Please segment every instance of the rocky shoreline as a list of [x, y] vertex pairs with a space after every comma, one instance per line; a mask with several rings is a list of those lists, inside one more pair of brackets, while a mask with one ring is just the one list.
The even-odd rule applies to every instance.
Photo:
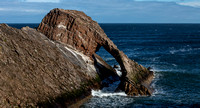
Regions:
[[[0, 107], [18, 106], [19, 107], [67, 107], [87, 97], [91, 94], [91, 89], [99, 89], [103, 87], [102, 81], [111, 76], [118, 77], [121, 81], [118, 87], [118, 90], [126, 91], [125, 93], [132, 96], [143, 95], [151, 95], [151, 90], [149, 86], [153, 76], [153, 72], [135, 62], [136, 61], [131, 60], [121, 51], [117, 47], [107, 36], [98, 24], [98, 23], [94, 21], [88, 16], [82, 12], [73, 10], [65, 10], [56, 8], [50, 11], [44, 18], [37, 29], [38, 30], [27, 27], [22, 28], [21, 30], [10, 27], [5, 24], [0, 24], [0, 99]], [[116, 60], [120, 65], [122, 72], [122, 77], [118, 76], [116, 71], [99, 56], [96, 53], [100, 47], [104, 47]]]

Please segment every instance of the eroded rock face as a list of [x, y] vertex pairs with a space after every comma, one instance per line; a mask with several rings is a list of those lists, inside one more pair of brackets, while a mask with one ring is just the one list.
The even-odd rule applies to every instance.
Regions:
[[141, 84], [133, 82], [133, 81], [126, 79], [123, 81], [121, 81], [117, 89], [116, 88], [116, 92], [123, 91], [128, 95], [131, 96], [146, 95], [151, 95], [152, 92], [148, 88]]
[[[52, 41], [45, 36], [41, 33], [34, 29], [26, 27], [21, 30], [10, 27], [5, 24], [0, 24], [0, 108], [9, 107], [26, 107], [30, 106], [34, 107], [39, 106], [51, 107], [47, 105], [52, 105], [55, 107], [64, 107], [68, 106], [73, 103], [80, 98], [84, 97], [90, 94], [90, 89], [100, 88], [100, 80], [96, 69], [93, 61], [87, 56], [65, 45], [58, 43]], [[103, 66], [105, 64], [100, 64]]]
[[91, 90], [96, 88], [99, 89], [101, 80], [109, 76], [116, 76], [115, 70], [102, 59], [102, 58], [95, 54], [99, 49], [102, 46], [115, 58], [122, 68], [122, 72], [121, 82], [117, 90], [123, 90], [129, 95], [149, 95], [150, 93], [146, 87], [150, 81], [144, 80], [153, 74], [144, 67], [131, 60], [121, 51], [117, 47], [106, 35], [99, 25], [89, 17], [82, 12], [70, 10], [52, 9], [45, 17], [39, 26], [37, 30], [26, 27], [22, 28], [21, 30], [10, 27], [5, 24], [0, 24], [0, 107], [32, 107], [42, 106], [47, 107], [65, 107], [70, 105], [80, 99], [89, 95]]
[[97, 22], [94, 21], [89, 17], [82, 12], [73, 10], [53, 9], [46, 15], [40, 24], [37, 30], [41, 32], [47, 36], [49, 38], [53, 40], [59, 41], [63, 43], [71, 46], [82, 52], [86, 55], [92, 57], [99, 49], [102, 46], [114, 57], [119, 64], [122, 70], [122, 79], [127, 79], [132, 81], [135, 83], [140, 84], [146, 79], [148, 79], [148, 77], [153, 75], [151, 71], [148, 70], [144, 67], [135, 62], [127, 57], [123, 52], [119, 50], [115, 44], [108, 38]]

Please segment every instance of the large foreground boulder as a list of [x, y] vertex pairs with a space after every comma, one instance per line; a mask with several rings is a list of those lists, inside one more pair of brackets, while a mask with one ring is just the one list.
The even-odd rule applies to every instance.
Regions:
[[[65, 10], [56, 8], [56, 9], [51, 10], [44, 18], [37, 29], [45, 35], [52, 40], [57, 41], [58, 41], [67, 45], [69, 45], [78, 50], [83, 52], [86, 56], [92, 57], [99, 49], [102, 46], [114, 57], [121, 67], [122, 73], [121, 79], [124, 81], [129, 82], [131, 85], [130, 80], [131, 81], [137, 84], [142, 84], [142, 82], [146, 80], [151, 76], [154, 74], [146, 68], [140, 65], [127, 57], [123, 52], [119, 50], [115, 44], [109, 39], [97, 22], [94, 21], [88, 16], [82, 12], [74, 10]], [[148, 90], [146, 94], [150, 94]]]
[[52, 106], [59, 107], [63, 107], [68, 106], [80, 99], [81, 99], [91, 94], [90, 93], [91, 89], [100, 89], [100, 84], [101, 80], [98, 74], [99, 70], [106, 71], [107, 73], [114, 72], [111, 67], [104, 62], [98, 56], [96, 59], [102, 62], [98, 64], [102, 66], [100, 67], [95, 65], [93, 61], [87, 56], [77, 51], [72, 48], [66, 46], [59, 43], [54, 42], [49, 39], [41, 33], [34, 29], [27, 27], [21, 29], [21, 30], [10, 27], [5, 24], [0, 24], [0, 107], [26, 107], [30, 106], [34, 107], [39, 106], [48, 107]]
[[117, 90], [123, 90], [129, 95], [151, 95], [148, 86], [150, 81], [149, 78], [153, 75], [151, 71], [131, 60], [121, 51], [117, 47], [106, 35], [99, 25], [89, 17], [82, 12], [73, 10], [53, 9], [44, 17], [37, 30], [27, 27], [22, 28], [21, 30], [10, 27], [5, 24], [0, 24], [0, 107], [64, 107], [69, 106], [73, 103], [90, 95], [91, 89], [100, 89], [102, 85], [101, 81], [110, 76], [117, 76], [116, 71], [99, 56], [96, 53], [102, 45], [117, 61], [122, 70], [121, 82]]

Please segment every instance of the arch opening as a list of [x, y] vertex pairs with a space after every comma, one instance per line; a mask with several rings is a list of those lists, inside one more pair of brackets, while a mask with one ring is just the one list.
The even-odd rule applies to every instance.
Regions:
[[104, 61], [115, 69], [118, 76], [120, 77], [122, 74], [121, 69], [119, 64], [113, 56], [108, 52], [103, 48], [105, 47], [100, 47], [98, 51], [95, 53], [100, 56]]

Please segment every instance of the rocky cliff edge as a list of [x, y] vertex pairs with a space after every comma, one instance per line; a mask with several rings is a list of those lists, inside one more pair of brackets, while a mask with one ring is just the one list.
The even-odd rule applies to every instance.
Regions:
[[11, 107], [15, 106], [22, 107], [30, 107], [28, 106], [37, 107], [64, 107], [69, 106], [74, 103], [90, 94], [91, 89], [100, 89], [102, 80], [110, 76], [115, 76], [117, 75], [114, 69], [105, 62], [102, 58], [95, 54], [99, 49], [100, 47], [104, 47], [117, 61], [121, 65], [122, 70], [121, 82], [117, 90], [123, 90], [129, 95], [151, 95], [148, 86], [150, 81], [149, 78], [153, 75], [151, 71], [131, 60], [121, 51], [117, 47], [106, 35], [99, 25], [89, 17], [82, 12], [73, 10], [53, 9], [46, 15], [37, 29], [37, 30], [27, 27], [22, 28], [21, 30], [10, 27], [5, 24], [0, 24], [0, 107]]
[[119, 50], [115, 44], [110, 40], [99, 25], [83, 12], [74, 10], [65, 10], [56, 8], [56, 9], [51, 10], [44, 18], [40, 24], [37, 30], [41, 32], [45, 35], [52, 40], [57, 41], [58, 41], [67, 45], [69, 45], [78, 50], [83, 52], [83, 53], [91, 58], [98, 51], [100, 47], [102, 47], [114, 57], [119, 64], [121, 68], [122, 72], [121, 81], [122, 81], [118, 89], [124, 90], [127, 94], [132, 95], [139, 95], [137, 94], [146, 95], [150, 95], [151, 90], [150, 92], [144, 85], [148, 85], [149, 84], [144, 84], [144, 81], [149, 79], [149, 78], [153, 76], [153, 72], [144, 67], [136, 62], [128, 58], [123, 52]]
[[[22, 28], [21, 30], [10, 27], [5, 24], [0, 24], [0, 107], [10, 107], [17, 106], [21, 107], [36, 106], [68, 106], [80, 99], [89, 95], [92, 88], [93, 89], [100, 89], [101, 80], [97, 72], [98, 66], [95, 66], [93, 61], [89, 57], [74, 49], [65, 45], [50, 40], [46, 36], [34, 29], [27, 27]], [[101, 69], [108, 72], [114, 72], [111, 67], [104, 62], [97, 58], [101, 63]]]

